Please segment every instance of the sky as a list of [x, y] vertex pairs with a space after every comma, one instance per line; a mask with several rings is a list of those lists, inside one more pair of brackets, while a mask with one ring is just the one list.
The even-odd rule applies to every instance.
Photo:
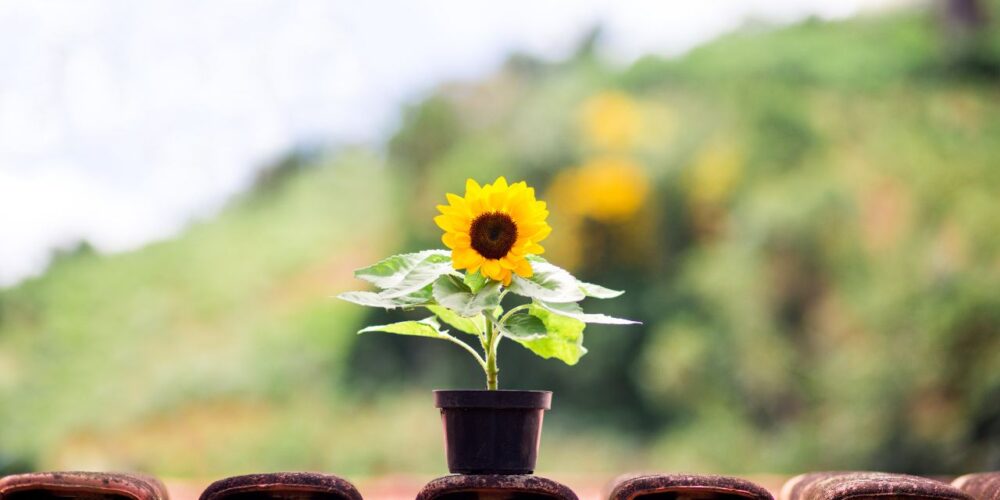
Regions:
[[808, 16], [840, 18], [885, 5], [887, 0], [717, 0], [700, 2], [662, 1], [466, 1], [175, 0], [0, 0], [0, 288], [43, 272], [54, 249], [70, 247], [85, 239], [101, 252], [122, 252], [174, 235], [194, 219], [209, 217], [230, 197], [249, 186], [257, 170], [298, 144], [382, 143], [396, 124], [401, 104], [414, 101], [443, 81], [481, 77], [495, 70], [513, 49], [554, 60], [567, 55], [587, 30], [599, 24], [604, 28], [605, 56], [623, 65], [646, 53], [675, 56], [739, 26], [749, 19], [788, 24]]

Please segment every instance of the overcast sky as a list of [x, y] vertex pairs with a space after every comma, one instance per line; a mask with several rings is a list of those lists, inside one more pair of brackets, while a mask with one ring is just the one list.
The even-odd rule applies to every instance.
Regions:
[[309, 142], [377, 142], [393, 129], [399, 106], [444, 80], [488, 75], [514, 48], [552, 59], [567, 55], [587, 29], [599, 23], [606, 28], [607, 55], [624, 64], [647, 52], [676, 55], [738, 26], [749, 17], [783, 23], [814, 15], [829, 18], [845, 17], [885, 0], [544, 1], [334, 1], [306, 0], [208, 1], [202, 0], [0, 1], [0, 287], [43, 271], [52, 249], [86, 239], [103, 252], [124, 251], [176, 233], [192, 218], [208, 215], [251, 181], [255, 169], [294, 145]]

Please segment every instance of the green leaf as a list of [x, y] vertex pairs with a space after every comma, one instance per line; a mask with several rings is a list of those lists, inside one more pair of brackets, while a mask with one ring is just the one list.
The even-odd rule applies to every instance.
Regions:
[[541, 320], [545, 327], [546, 332], [545, 336], [535, 339], [525, 340], [514, 337], [511, 339], [544, 358], [556, 358], [570, 365], [575, 365], [588, 350], [582, 346], [585, 323], [576, 319], [556, 314], [536, 305], [532, 305], [529, 309], [531, 315]]
[[440, 325], [434, 316], [417, 321], [405, 321], [384, 325], [370, 326], [359, 331], [358, 334], [373, 332], [382, 332], [402, 335], [434, 338], [449, 341], [461, 347], [471, 354], [481, 367], [486, 368], [486, 363], [482, 358], [471, 346], [451, 335], [446, 330], [441, 330]]
[[586, 296], [602, 299], [608, 299], [617, 297], [623, 294], [624, 291], [613, 290], [599, 285], [583, 282], [578, 282], [580, 287]]
[[541, 338], [547, 334], [545, 324], [538, 318], [529, 314], [514, 314], [508, 318], [501, 326], [502, 333], [512, 339], [531, 340]]
[[514, 275], [509, 290], [513, 293], [535, 299], [556, 303], [577, 302], [585, 298], [584, 290], [580, 286], [580, 282], [567, 271], [551, 264], [540, 258], [532, 256], [531, 263], [533, 274], [529, 279]]
[[441, 330], [438, 322], [433, 316], [419, 321], [406, 321], [383, 325], [369, 326], [359, 331], [358, 334], [372, 332], [381, 332], [412, 336], [416, 336], [445, 339], [453, 339], [453, 337], [446, 332]]
[[370, 282], [384, 290], [383, 295], [390, 298], [407, 295], [426, 286], [442, 275], [452, 272], [450, 253], [445, 250], [429, 250], [415, 253], [396, 255], [383, 260], [371, 266], [354, 271], [356, 277]]
[[592, 297], [604, 299], [612, 298], [622, 295], [623, 291], [614, 290], [595, 284], [580, 281], [566, 271], [535, 255], [526, 257], [531, 263], [533, 271], [533, 276], [527, 279], [514, 275], [510, 288], [512, 292], [535, 299], [541, 300], [551, 303], [564, 303], [577, 302], [586, 297]]
[[468, 273], [465, 275], [464, 282], [471, 290], [474, 293], [478, 292], [488, 281], [488, 278], [484, 277], [480, 272], [476, 272], [474, 273]]
[[460, 279], [450, 274], [439, 278], [433, 285], [433, 298], [441, 305], [450, 309], [459, 315], [467, 317], [474, 316], [485, 310], [492, 310], [500, 304], [500, 282], [490, 281], [478, 292], [474, 294], [468, 286]]
[[426, 307], [444, 322], [463, 332], [479, 336], [486, 326], [483, 323], [484, 318], [480, 316], [469, 318], [463, 317], [448, 308], [438, 305], [428, 305]]
[[626, 319], [618, 318], [602, 314], [592, 314], [584, 313], [579, 304], [573, 303], [549, 303], [541, 301], [535, 303], [551, 312], [576, 319], [586, 323], [609, 324], [622, 325], [641, 324], [641, 322]]
[[372, 307], [378, 307], [388, 309], [417, 307], [433, 303], [432, 291], [430, 285], [410, 294], [398, 297], [386, 297], [380, 293], [355, 291], [342, 293], [336, 296], [339, 299], [365, 306]]

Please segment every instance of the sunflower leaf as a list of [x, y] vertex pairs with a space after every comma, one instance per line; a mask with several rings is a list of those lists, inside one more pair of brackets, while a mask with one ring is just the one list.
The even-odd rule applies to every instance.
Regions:
[[509, 337], [542, 358], [555, 358], [574, 366], [587, 351], [583, 346], [583, 334], [586, 324], [579, 320], [551, 312], [537, 305], [531, 305], [529, 309], [530, 315], [542, 321], [546, 332], [544, 336], [532, 339], [523, 339], [516, 337]]
[[427, 309], [434, 313], [440, 319], [460, 331], [478, 336], [485, 327], [482, 316], [477, 316], [469, 318], [464, 317], [445, 307], [438, 305], [427, 305]]
[[[392, 289], [411, 288], [415, 281], [415, 277], [424, 276], [428, 274], [450, 272], [450, 253], [446, 250], [428, 250], [414, 253], [395, 255], [382, 260], [371, 266], [356, 270], [354, 274], [358, 278], [369, 282], [382, 289]], [[433, 278], [422, 285], [413, 289], [419, 289], [433, 281]]]
[[476, 293], [487, 283], [488, 279], [479, 272], [473, 273], [467, 273], [464, 278], [464, 283], [470, 288], [473, 293]]
[[515, 314], [505, 320], [501, 327], [501, 332], [506, 336], [513, 339], [528, 340], [533, 340], [543, 338], [547, 333], [544, 323], [538, 318], [529, 314]]
[[371, 307], [378, 307], [387, 309], [404, 308], [411, 308], [434, 303], [431, 286], [426, 286], [418, 291], [403, 296], [395, 297], [387, 297], [379, 293], [358, 291], [347, 292], [337, 295], [337, 298], [360, 305]]
[[492, 280], [476, 293], [472, 293], [471, 289], [460, 279], [452, 275], [445, 275], [436, 280], [433, 285], [433, 295], [438, 304], [448, 308], [461, 316], [468, 317], [477, 315], [486, 310], [492, 310], [500, 304], [500, 283]]
[[579, 285], [586, 296], [602, 299], [608, 299], [617, 297], [625, 293], [624, 291], [614, 290], [599, 285], [578, 281]]
[[584, 312], [579, 304], [573, 303], [550, 303], [542, 301], [535, 301], [536, 304], [551, 312], [582, 321], [586, 323], [609, 324], [622, 325], [641, 324], [641, 322], [599, 314], [589, 314]]
[[531, 262], [533, 273], [529, 279], [514, 275], [509, 290], [513, 293], [534, 299], [555, 303], [577, 302], [584, 299], [586, 295], [580, 286], [580, 282], [567, 271], [549, 263], [543, 259], [536, 257], [532, 257]]
[[431, 284], [441, 276], [455, 273], [453, 269], [450, 257], [444, 257], [440, 254], [432, 253], [406, 271], [401, 278], [395, 285], [380, 292], [383, 296], [391, 298], [410, 294]]
[[445, 331], [441, 330], [438, 322], [434, 317], [430, 317], [417, 321], [406, 321], [382, 325], [369, 326], [359, 331], [358, 334], [373, 332], [380, 332], [397, 334], [402, 335], [449, 339], [454, 338]]

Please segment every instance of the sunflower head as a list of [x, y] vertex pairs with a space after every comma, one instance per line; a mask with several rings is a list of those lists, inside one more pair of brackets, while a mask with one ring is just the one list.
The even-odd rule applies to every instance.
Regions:
[[526, 256], [530, 254], [541, 254], [545, 249], [538, 243], [549, 235], [551, 229], [545, 221], [548, 214], [545, 202], [536, 200], [534, 190], [523, 181], [508, 185], [505, 177], [499, 177], [494, 183], [481, 186], [472, 179], [467, 179], [465, 197], [447, 193], [448, 205], [437, 205], [441, 215], [435, 217], [435, 223], [445, 231], [441, 241], [452, 250], [452, 262], [455, 269], [464, 269], [471, 273], [478, 271], [485, 277], [510, 285], [513, 273], [523, 277], [532, 276], [532, 268]]

